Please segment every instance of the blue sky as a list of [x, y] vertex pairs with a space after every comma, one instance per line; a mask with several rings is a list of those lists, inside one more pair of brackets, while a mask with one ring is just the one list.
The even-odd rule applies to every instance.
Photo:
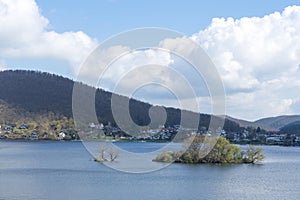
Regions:
[[182, 1], [176, 1], [168, 0], [164, 1], [156, 0], [147, 1], [131, 0], [80, 0], [76, 1], [64, 0], [36, 0], [43, 14], [50, 20], [51, 27], [58, 32], [73, 31], [82, 30], [92, 37], [96, 37], [100, 41], [125, 30], [144, 27], [162, 27], [175, 30], [187, 35], [191, 35], [208, 26], [213, 18], [218, 17], [231, 17], [235, 18], [259, 16], [260, 17], [281, 10], [290, 5], [300, 5], [299, 0], [287, 0], [263, 1], [259, 0], [247, 1], [234, 0], [226, 1], [217, 0], [203, 1], [192, 0]]
[[[64, 0], [0, 0], [0, 69], [25, 69], [45, 71], [65, 76], [74, 79], [81, 65], [90, 53], [102, 42], [119, 33], [132, 29], [146, 27], [160, 27], [178, 31], [200, 45], [212, 60], [216, 66], [224, 85], [226, 94], [226, 106], [227, 114], [236, 117], [252, 120], [269, 116], [300, 113], [300, 97], [298, 93], [300, 86], [300, 0], [252, 1], [165, 1], [97, 0], [76, 1]], [[154, 51], [146, 51], [136, 55], [134, 60], [126, 59], [119, 63], [121, 68], [115, 71], [128, 71], [127, 67], [133, 63], [145, 63], [154, 62], [177, 68], [181, 67], [191, 77], [194, 72], [186, 70], [180, 61], [169, 54], [160, 54]], [[159, 91], [149, 89], [138, 93], [143, 100], [169, 106], [177, 106], [176, 102], [162, 94], [160, 99]], [[197, 101], [202, 103], [204, 110], [199, 111], [210, 113], [209, 98], [198, 94]], [[162, 47], [169, 48], [179, 47], [184, 40], [162, 42]], [[115, 48], [115, 52], [121, 52], [128, 47]], [[112, 81], [115, 78], [114, 74], [108, 74]], [[200, 87], [193, 81], [193, 86]], [[133, 83], [140, 80], [132, 80]], [[155, 93], [149, 94], [149, 90]]]

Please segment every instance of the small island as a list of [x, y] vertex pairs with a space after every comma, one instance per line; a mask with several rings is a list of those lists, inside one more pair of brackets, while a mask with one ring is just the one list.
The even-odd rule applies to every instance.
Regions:
[[191, 164], [209, 163], [218, 164], [225, 164], [258, 163], [266, 157], [262, 153], [262, 148], [256, 148], [251, 144], [246, 151], [242, 151], [240, 147], [234, 144], [232, 144], [226, 139], [222, 137], [216, 137], [218, 138], [211, 137], [207, 137], [199, 135], [194, 137], [188, 138], [184, 145], [186, 150], [184, 151], [172, 151], [164, 152], [158, 155], [153, 161], [162, 162], [171, 162]]
[[100, 145], [99, 151], [99, 155], [94, 158], [94, 161], [99, 162], [112, 162], [118, 157], [119, 153], [118, 151], [113, 149], [112, 147], [108, 148], [107, 146], [103, 145], [101, 147]]

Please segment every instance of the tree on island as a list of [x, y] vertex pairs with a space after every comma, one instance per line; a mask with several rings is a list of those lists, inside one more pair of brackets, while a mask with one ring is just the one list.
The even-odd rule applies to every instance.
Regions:
[[99, 155], [96, 157], [95, 157], [94, 161], [99, 162], [112, 162], [119, 156], [119, 152], [113, 149], [114, 148], [109, 148], [104, 145], [101, 145], [99, 149]]
[[262, 149], [260, 148], [256, 148], [252, 145], [249, 145], [249, 147], [245, 153], [243, 160], [246, 163], [255, 163], [260, 161], [264, 159], [265, 157], [262, 153]]
[[184, 143], [185, 151], [172, 151], [164, 152], [158, 155], [154, 160], [160, 162], [172, 162], [192, 164], [207, 163], [218, 163], [222, 164], [229, 163], [235, 164], [238, 163], [255, 163], [260, 161], [264, 159], [261, 148], [255, 148], [250, 145], [247, 151], [243, 152], [240, 147], [230, 143], [229, 141], [222, 137], [216, 137], [218, 138], [210, 137], [200, 136], [197, 136], [186, 139], [188, 140]]

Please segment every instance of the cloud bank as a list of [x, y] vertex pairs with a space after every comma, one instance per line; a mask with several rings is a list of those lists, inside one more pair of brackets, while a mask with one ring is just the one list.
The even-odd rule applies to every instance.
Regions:
[[60, 33], [48, 29], [49, 25], [49, 21], [41, 13], [38, 6], [34, 0], [0, 0], [0, 58], [7, 58], [43, 58], [61, 60], [69, 62], [75, 72], [82, 61], [97, 45], [96, 39], [92, 39], [82, 31], [72, 32], [73, 31]]
[[257, 117], [285, 114], [300, 113], [293, 104], [298, 104], [300, 96], [298, 92], [300, 84], [300, 6], [288, 6], [282, 13], [276, 12], [265, 16], [261, 18], [256, 17], [236, 19], [230, 18], [217, 18], [213, 19], [209, 27], [193, 35], [192, 38], [196, 41], [205, 49], [216, 65], [224, 82], [228, 98], [228, 112], [236, 116], [240, 116], [253, 119]]

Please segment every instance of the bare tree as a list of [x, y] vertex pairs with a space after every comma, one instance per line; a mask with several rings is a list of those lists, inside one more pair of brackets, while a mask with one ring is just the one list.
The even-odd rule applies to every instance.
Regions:
[[107, 146], [104, 145], [100, 146], [100, 151], [99, 158], [100, 156], [102, 160], [106, 160], [105, 156], [105, 152], [107, 148], [105, 147]]
[[108, 160], [107, 159], [106, 160], [105, 155], [107, 148], [105, 145], [101, 145], [99, 149], [99, 154], [95, 159], [95, 161], [99, 162], [103, 162]]
[[[112, 148], [110, 148], [108, 149], [105, 145], [101, 145], [99, 149], [99, 154], [95, 159], [95, 161], [100, 162], [104, 162], [108, 161], [113, 162], [118, 156], [119, 154], [120, 153]], [[106, 158], [109, 157], [109, 159]]]
[[118, 157], [119, 153], [120, 152], [116, 151], [112, 148], [110, 148], [109, 153], [111, 163], [113, 161]]

